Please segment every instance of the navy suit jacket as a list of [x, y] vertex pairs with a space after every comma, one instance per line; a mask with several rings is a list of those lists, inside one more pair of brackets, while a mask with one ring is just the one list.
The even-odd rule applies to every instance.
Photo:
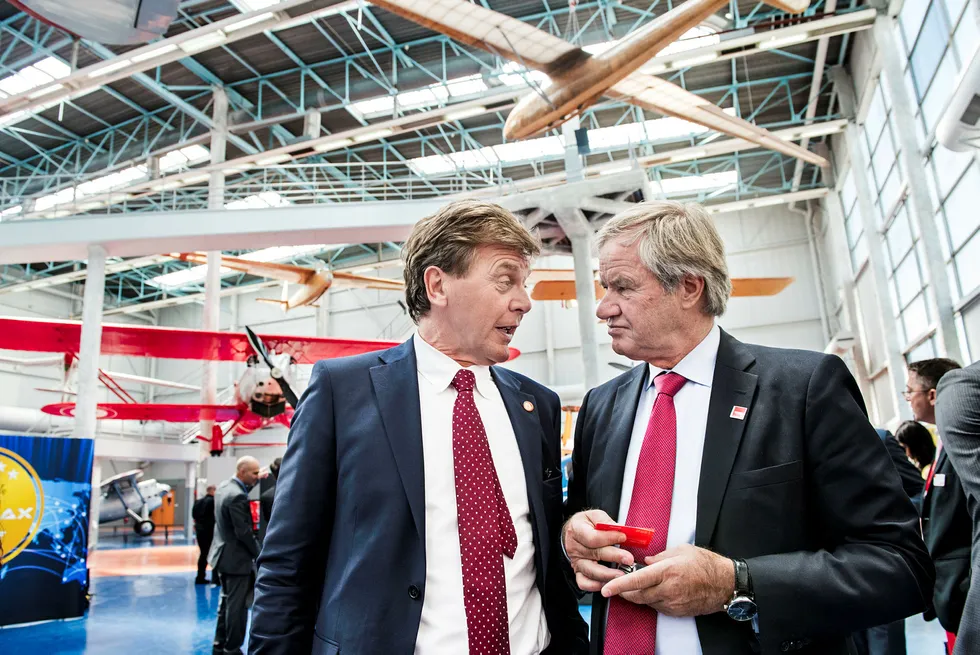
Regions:
[[[412, 339], [386, 351], [318, 362], [294, 416], [289, 442], [280, 472], [272, 516], [259, 561], [248, 653], [288, 653], [409, 655], [413, 654], [426, 587], [424, 475], [417, 363]], [[587, 653], [587, 626], [581, 618], [557, 540], [562, 521], [560, 453], [560, 403], [556, 394], [520, 374], [493, 366], [491, 371], [512, 422], [524, 467], [535, 548], [536, 583], [541, 596], [552, 638], [547, 654]]]

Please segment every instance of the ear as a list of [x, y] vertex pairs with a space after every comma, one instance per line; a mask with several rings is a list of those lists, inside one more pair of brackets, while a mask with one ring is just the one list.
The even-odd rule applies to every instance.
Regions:
[[927, 395], [930, 406], [935, 406], [936, 402], [937, 394], [937, 390], [934, 388], [929, 390]]
[[681, 304], [684, 309], [689, 309], [699, 305], [704, 295], [705, 287], [705, 283], [703, 278], [690, 275], [684, 275], [675, 292]]
[[448, 301], [447, 291], [448, 275], [437, 266], [428, 266], [424, 272], [423, 277], [428, 300], [432, 307], [438, 306], [443, 307], [447, 305]]

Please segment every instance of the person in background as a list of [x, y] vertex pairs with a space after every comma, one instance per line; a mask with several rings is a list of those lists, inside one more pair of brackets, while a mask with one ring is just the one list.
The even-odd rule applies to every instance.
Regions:
[[[926, 480], [921, 511], [923, 537], [936, 567], [936, 581], [932, 607], [925, 615], [928, 621], [936, 618], [947, 633], [947, 651], [952, 652], [971, 582], [970, 561], [972, 538], [972, 520], [968, 510], [966, 497], [958, 474], [942, 446], [943, 435], [939, 431], [939, 441], [934, 462]], [[961, 367], [957, 362], [943, 357], [912, 362], [908, 365], [907, 386], [904, 395], [910, 406], [915, 420], [932, 424], [936, 423], [935, 407], [939, 382], [948, 373]]]
[[[946, 452], [962, 483], [973, 524], [972, 574], [980, 578], [980, 363], [975, 363], [963, 369], [951, 371], [944, 376], [937, 386], [936, 419]], [[970, 589], [965, 602], [956, 639], [954, 655], [974, 655], [980, 652], [980, 584]]]
[[273, 485], [260, 495], [260, 503], [262, 523], [266, 530], [272, 513], [278, 476], [282, 461], [282, 457], [276, 457], [269, 467], [269, 471], [273, 479]]
[[[215, 522], [215, 510], [214, 495], [216, 489], [215, 485], [207, 485], [206, 494], [195, 502], [192, 509], [192, 515], [199, 551], [195, 584], [207, 584], [208, 581], [205, 576], [208, 562], [207, 560], [213, 539]], [[212, 575], [212, 582], [218, 585], [217, 576]]]
[[218, 618], [213, 645], [213, 654], [240, 654], [245, 635], [248, 615], [248, 598], [252, 589], [254, 562], [259, 553], [259, 544], [253, 532], [253, 525], [248, 496], [250, 489], [259, 481], [260, 469], [259, 463], [254, 457], [246, 456], [237, 460], [235, 476], [221, 483], [217, 490], [215, 498], [215, 533], [209, 559], [213, 571], [219, 576], [221, 591], [218, 608]]
[[895, 433], [895, 438], [904, 449], [907, 456], [919, 469], [923, 477], [928, 473], [936, 454], [936, 443], [929, 429], [917, 421], [909, 420], [900, 424]]

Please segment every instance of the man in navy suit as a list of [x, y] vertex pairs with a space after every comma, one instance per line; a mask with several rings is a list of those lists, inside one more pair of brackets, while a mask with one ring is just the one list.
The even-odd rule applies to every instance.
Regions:
[[539, 253], [536, 241], [511, 213], [487, 202], [458, 201], [418, 223], [403, 250], [407, 306], [419, 332], [402, 345], [382, 352], [318, 362], [296, 412], [277, 486], [277, 497], [260, 560], [248, 653], [385, 654], [471, 653], [484, 655], [585, 654], [588, 648], [586, 624], [581, 619], [557, 541], [561, 523], [560, 404], [555, 393], [523, 376], [496, 366], [510, 358], [509, 344], [530, 304], [525, 287], [530, 259]]

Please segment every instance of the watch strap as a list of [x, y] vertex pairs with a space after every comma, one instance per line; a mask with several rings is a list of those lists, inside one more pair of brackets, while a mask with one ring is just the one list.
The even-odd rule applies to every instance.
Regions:
[[734, 559], [735, 577], [735, 596], [745, 596], [753, 599], [753, 590], [747, 564], [743, 559]]

